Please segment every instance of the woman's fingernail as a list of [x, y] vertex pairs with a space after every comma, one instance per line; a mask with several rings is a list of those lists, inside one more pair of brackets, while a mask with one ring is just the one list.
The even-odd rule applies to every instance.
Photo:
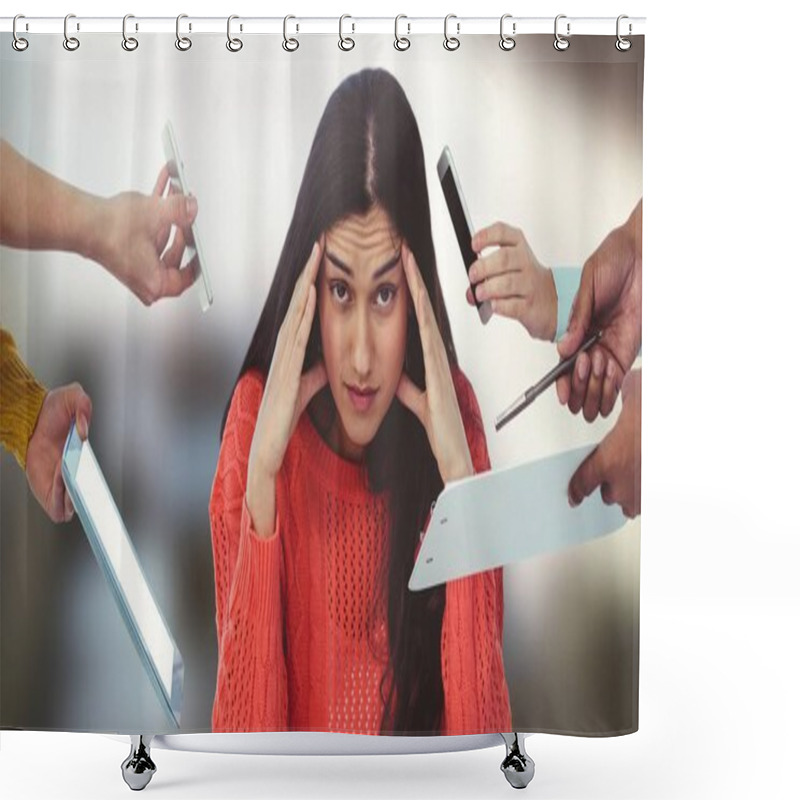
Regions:
[[188, 216], [193, 217], [196, 213], [198, 208], [197, 199], [193, 196], [189, 195], [186, 199], [186, 209]]
[[587, 377], [588, 371], [588, 364], [586, 359], [580, 359], [577, 366], [578, 376], [581, 381], [585, 381]]
[[593, 364], [592, 362], [594, 376], [599, 380], [603, 375], [603, 364], [601, 355], [598, 353], [593, 360]]

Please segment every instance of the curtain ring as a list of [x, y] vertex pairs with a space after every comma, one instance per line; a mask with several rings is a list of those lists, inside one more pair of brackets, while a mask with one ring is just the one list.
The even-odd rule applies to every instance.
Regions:
[[[569, 41], [560, 34], [558, 30], [558, 24], [560, 19], [567, 19], [566, 15], [560, 14], [555, 17], [554, 28], [554, 33], [555, 37], [554, 42], [554, 48], [559, 51], [565, 51], [569, 46]], [[567, 36], [570, 36], [570, 23], [567, 21]]]
[[[353, 19], [349, 14], [343, 14], [339, 20], [339, 39], [338, 46], [343, 51], [349, 51], [353, 49], [355, 45], [355, 41], [350, 37], [343, 37], [343, 23], [345, 19]], [[356, 31], [354, 22], [352, 25], [352, 32]]]
[[287, 21], [297, 19], [292, 15], [288, 15], [284, 17], [283, 30], [283, 39], [282, 46], [285, 51], [289, 52], [293, 52], [299, 48], [299, 42], [297, 38], [287, 36]]
[[[406, 37], [399, 37], [399, 23], [400, 19], [407, 19], [406, 15], [402, 14], [395, 17], [395, 36], [394, 47], [399, 51], [403, 51], [408, 50], [411, 45], [410, 39]], [[408, 29], [408, 33], [410, 33], [410, 23], [407, 23]]]
[[[620, 31], [620, 24], [623, 19], [629, 19], [628, 15], [621, 15], [617, 17], [616, 32], [617, 40], [615, 44], [617, 51], [624, 52], [631, 48], [632, 42], [628, 39], [621, 36]], [[629, 22], [628, 28], [628, 32], [630, 36], [632, 29], [631, 25]]]
[[127, 35], [127, 21], [134, 18], [133, 14], [128, 14], [123, 17], [122, 28], [122, 43], [121, 45], [126, 51], [131, 52], [137, 49], [139, 44], [138, 39]]
[[63, 45], [66, 50], [71, 51], [77, 50], [80, 45], [79, 39], [68, 35], [68, 21], [72, 18], [74, 19], [76, 15], [70, 13], [65, 16], [64, 21], [64, 38]]
[[[192, 45], [192, 41], [189, 37], [180, 35], [180, 20], [188, 18], [188, 14], [179, 14], [176, 19], [176, 40], [175, 45], [177, 49], [184, 52], [190, 49]], [[191, 24], [189, 28], [191, 32]]]
[[24, 15], [19, 14], [14, 16], [12, 26], [12, 35], [13, 33], [12, 44], [13, 48], [18, 52], [26, 50], [29, 44], [28, 40], [19, 36], [17, 32], [17, 22], [21, 19], [25, 19]]
[[[516, 45], [516, 41], [513, 36], [509, 36], [504, 33], [504, 23], [507, 18], [512, 18], [512, 14], [505, 14], [501, 17], [500, 24], [500, 37], [499, 46], [502, 50], [507, 51], [513, 50]], [[515, 32], [515, 23], [512, 23], [512, 32]]]
[[[443, 45], [445, 49], [452, 52], [458, 49], [460, 45], [460, 41], [456, 36], [452, 37], [448, 35], [448, 23], [450, 19], [457, 18], [455, 14], [449, 14], [445, 17], [444, 24], [444, 38]], [[457, 34], [460, 30], [460, 23], [457, 23]]]
[[241, 50], [243, 46], [242, 40], [236, 37], [231, 38], [231, 21], [240, 18], [236, 15], [232, 15], [228, 17], [227, 26], [227, 38], [226, 47], [231, 52], [237, 52]]

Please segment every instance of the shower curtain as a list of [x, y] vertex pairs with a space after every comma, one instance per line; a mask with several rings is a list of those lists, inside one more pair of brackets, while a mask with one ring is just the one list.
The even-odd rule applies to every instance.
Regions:
[[[426, 735], [521, 731], [587, 735], [623, 735], [638, 729], [639, 517], [643, 36], [618, 49], [613, 36], [574, 36], [563, 50], [550, 34], [520, 35], [501, 48], [496, 35], [419, 34], [403, 38], [345, 31], [304, 36], [287, 20], [285, 36], [201, 35], [135, 32], [61, 35], [31, 33], [25, 50], [0, 39], [2, 426], [0, 465], [0, 728], [144, 733], [291, 730]], [[430, 539], [451, 567], [460, 549], [483, 567], [414, 591], [407, 584]], [[563, 376], [502, 425], [500, 414], [597, 330], [602, 335]], [[72, 444], [92, 451], [103, 480], [70, 492], [66, 442], [73, 420]], [[448, 491], [461, 503], [482, 497], [449, 545], [436, 509]], [[619, 309], [602, 308], [602, 269], [624, 271]], [[464, 247], [450, 213], [461, 202], [476, 237]], [[128, 561], [102, 548], [129, 541]], [[104, 496], [114, 504], [104, 517], [90, 508]], [[595, 298], [587, 330], [578, 325]]]

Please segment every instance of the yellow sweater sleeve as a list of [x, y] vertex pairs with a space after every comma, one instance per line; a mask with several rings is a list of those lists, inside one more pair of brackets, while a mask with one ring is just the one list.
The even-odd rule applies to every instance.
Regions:
[[47, 390], [36, 379], [19, 356], [13, 336], [5, 329], [0, 327], [0, 444], [13, 454], [23, 470], [25, 470], [28, 444], [36, 424]]

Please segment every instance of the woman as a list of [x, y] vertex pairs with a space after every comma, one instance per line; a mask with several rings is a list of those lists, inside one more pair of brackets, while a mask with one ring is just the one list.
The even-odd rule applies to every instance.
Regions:
[[407, 585], [430, 509], [445, 483], [490, 468], [480, 414], [471, 386], [459, 369], [436, 271], [422, 146], [414, 115], [398, 82], [384, 70], [365, 70], [346, 79], [329, 99], [314, 139], [274, 280], [226, 412], [210, 508], [217, 592], [218, 671], [212, 730], [318, 730], [360, 733], [477, 733], [510, 730], [510, 709], [502, 655], [502, 572], [493, 570], [423, 592], [409, 592]]

